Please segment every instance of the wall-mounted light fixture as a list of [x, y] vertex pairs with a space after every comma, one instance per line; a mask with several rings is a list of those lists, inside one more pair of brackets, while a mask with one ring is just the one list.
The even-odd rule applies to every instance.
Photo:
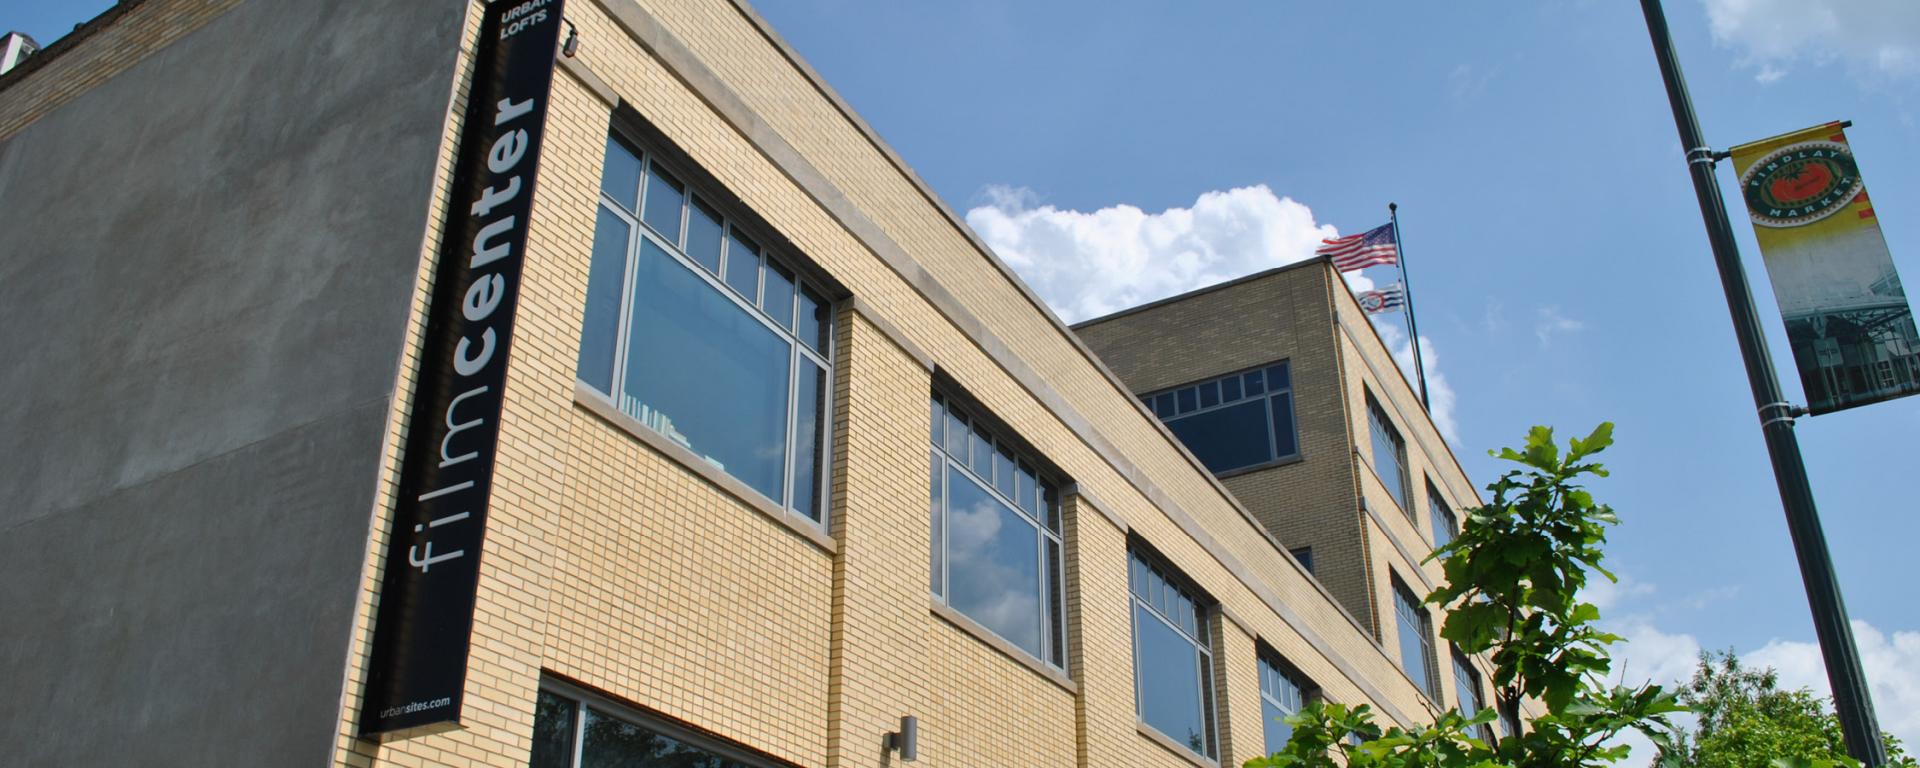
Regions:
[[576, 26], [571, 21], [563, 17], [562, 21], [568, 27], [568, 34], [562, 45], [562, 54], [567, 58], [573, 58], [577, 53], [579, 46], [579, 39]]
[[902, 716], [899, 731], [886, 734], [885, 743], [886, 750], [890, 752], [899, 751], [901, 762], [914, 762], [917, 757], [917, 717], [910, 715]]

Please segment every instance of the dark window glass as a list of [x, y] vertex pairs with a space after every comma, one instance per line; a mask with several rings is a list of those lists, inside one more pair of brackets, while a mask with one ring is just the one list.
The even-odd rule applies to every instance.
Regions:
[[1192, 597], [1186, 595], [1183, 588], [1167, 580], [1153, 567], [1144, 564], [1136, 552], [1132, 565], [1134, 601], [1133, 615], [1138, 714], [1142, 722], [1199, 755], [1212, 758], [1215, 754], [1212, 714], [1211, 652], [1204, 631], [1204, 622]]
[[1254, 371], [1246, 373], [1242, 376], [1245, 392], [1247, 396], [1253, 396], [1261, 394], [1265, 392], [1264, 378], [1262, 372], [1258, 371]]
[[1189, 387], [1180, 390], [1175, 393], [1177, 397], [1179, 413], [1187, 413], [1198, 409], [1198, 394], [1197, 389]]
[[645, 223], [661, 234], [674, 246], [680, 246], [682, 211], [685, 201], [685, 187], [677, 180], [667, 174], [655, 163], [649, 169], [643, 216]]
[[1430, 619], [1417, 598], [1396, 579], [1393, 584], [1400, 655], [1404, 671], [1432, 699], [1439, 699], [1434, 684], [1434, 675], [1429, 663], [1432, 658], [1432, 643]]
[[827, 379], [827, 371], [804, 355], [798, 361], [799, 370], [794, 401], [795, 419], [792, 508], [815, 521], [824, 521], [818, 482], [824, 462]]
[[944, 409], [940, 401], [936, 398], [930, 398], [930, 435], [931, 443], [938, 448], [943, 442], [943, 431], [945, 419]]
[[1289, 550], [1290, 554], [1310, 573], [1314, 573], [1314, 568], [1313, 551], [1311, 547], [1302, 547]]
[[1521, 726], [1519, 720], [1515, 717], [1509, 714], [1507, 707], [1502, 706], [1499, 718], [1504, 734], [1508, 736], [1520, 735], [1521, 731]]
[[630, 232], [629, 225], [609, 209], [601, 205], [598, 209], [578, 363], [578, 378], [603, 393], [611, 395], [617, 349], [623, 280], [626, 272]]
[[803, 283], [799, 292], [796, 335], [801, 341], [816, 351], [826, 351], [828, 343], [828, 333], [831, 326], [830, 309], [829, 303], [809, 286]]
[[1163, 419], [1170, 417], [1176, 414], [1175, 402], [1175, 396], [1171, 393], [1164, 393], [1155, 397], [1153, 410], [1157, 416]]
[[1045, 542], [1045, 555], [1046, 559], [1044, 571], [1047, 579], [1047, 585], [1044, 596], [1048, 605], [1048, 616], [1047, 625], [1050, 637], [1049, 660], [1055, 665], [1064, 669], [1066, 665], [1064, 650], [1065, 644], [1062, 600], [1063, 594], [1062, 583], [1061, 541], [1049, 538]]
[[948, 569], [954, 577], [948, 587], [948, 604], [1035, 657], [1043, 657], [1039, 537], [1033, 524], [993, 496], [986, 488], [961, 471], [949, 467], [947, 474], [947, 545]]
[[1264, 402], [1250, 401], [1168, 421], [1168, 427], [1211, 472], [1219, 473], [1268, 461], [1272, 456]]
[[785, 328], [793, 329], [795, 299], [794, 295], [795, 287], [794, 277], [791, 272], [776, 264], [769, 264], [765, 276], [765, 285], [762, 298], [762, 306], [768, 315]]
[[574, 751], [573, 747], [576, 724], [575, 719], [576, 703], [547, 691], [541, 691], [537, 698], [532, 750], [529, 764], [530, 768], [571, 768]]
[[759, 247], [752, 241], [744, 237], [736, 229], [729, 229], [729, 242], [726, 250], [725, 279], [727, 284], [747, 299], [749, 303], [756, 303], [758, 294], [758, 280], [760, 272]]
[[1043, 483], [1041, 490], [1041, 514], [1043, 524], [1056, 533], [1060, 532], [1061, 523], [1059, 511], [1059, 499], [1055, 487], [1049, 483]]
[[976, 420], [972, 426], [971, 449], [968, 464], [976, 474], [984, 478], [991, 478], [992, 446], [992, 441], [981, 424]]
[[[1456, 689], [1457, 710], [1463, 717], [1472, 718], [1485, 707], [1480, 692], [1479, 676], [1465, 657], [1457, 648], [1452, 651], [1453, 670]], [[1475, 729], [1475, 735], [1484, 740], [1490, 740], [1493, 736], [1491, 728], [1485, 724]]]
[[629, 211], [635, 211], [637, 207], [642, 164], [636, 155], [610, 136], [607, 140], [605, 162], [602, 175], [601, 188], [604, 193]]
[[1218, 386], [1216, 382], [1206, 382], [1198, 386], [1199, 394], [1199, 405], [1203, 408], [1207, 408], [1215, 406], [1220, 403], [1219, 392]]
[[1031, 516], [1041, 518], [1040, 509], [1039, 490], [1037, 486], [1037, 478], [1031, 466], [1022, 461], [1018, 467], [1014, 492], [1012, 497], [1016, 503]]
[[1259, 668], [1262, 698], [1262, 711], [1264, 723], [1265, 751], [1269, 754], [1282, 750], [1291, 737], [1293, 728], [1283, 721], [1285, 717], [1298, 713], [1304, 705], [1306, 687], [1290, 674], [1262, 656], [1259, 662]]
[[696, 197], [693, 201], [689, 217], [686, 248], [687, 254], [709, 272], [719, 274], [724, 229], [721, 216]]
[[1224, 378], [1220, 382], [1222, 402], [1232, 402], [1242, 398], [1242, 380], [1237, 376]]
[[706, 751], [634, 724], [602, 714], [588, 707], [585, 712], [584, 739], [581, 752], [580, 768], [644, 768], [654, 766], [678, 768], [748, 768], [744, 764], [725, 759]]
[[1276, 457], [1286, 457], [1298, 454], [1297, 437], [1291, 395], [1290, 391], [1270, 397], [1270, 412], [1275, 445], [1274, 453]]
[[624, 391], [618, 404], [620, 409], [776, 501], [782, 501], [785, 470], [790, 343], [719, 294], [690, 270], [645, 238], [634, 271]]
[[1290, 376], [1288, 364], [1282, 363], [1266, 368], [1266, 386], [1270, 390], [1290, 389]]

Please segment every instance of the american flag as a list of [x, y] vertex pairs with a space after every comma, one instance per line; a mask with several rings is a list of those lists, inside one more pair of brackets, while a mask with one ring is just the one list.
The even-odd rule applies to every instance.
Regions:
[[1369, 315], [1378, 314], [1401, 309], [1405, 304], [1405, 291], [1402, 283], [1397, 282], [1378, 290], [1361, 292], [1357, 298], [1364, 312]]
[[1323, 245], [1316, 250], [1316, 256], [1329, 256], [1337, 270], [1344, 272], [1356, 270], [1375, 265], [1391, 265], [1397, 263], [1398, 252], [1392, 223], [1361, 233], [1322, 241]]

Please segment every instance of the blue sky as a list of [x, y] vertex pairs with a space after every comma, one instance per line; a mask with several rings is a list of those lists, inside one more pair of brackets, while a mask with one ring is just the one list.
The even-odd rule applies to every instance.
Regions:
[[[1637, 3], [1573, 0], [1520, 3], [1090, 2], [763, 0], [756, 7], [928, 182], [1071, 320], [1121, 296], [1137, 302], [1304, 257], [1328, 226], [1349, 234], [1385, 222], [1387, 202], [1398, 201], [1423, 337], [1452, 397], [1453, 445], [1482, 485], [1502, 469], [1484, 451], [1515, 442], [1532, 423], [1583, 433], [1599, 420], [1616, 421], [1618, 444], [1607, 456], [1616, 476], [1595, 489], [1622, 514], [1608, 554], [1625, 583], [1596, 597], [1627, 636], [1628, 677], [1686, 675], [1694, 648], [1732, 648], [1780, 667], [1788, 681], [1824, 688], [1806, 603], [1716, 274]], [[1920, 3], [1900, 0], [1839, 0], [1668, 0], [1667, 12], [1708, 140], [1719, 148], [1836, 119], [1856, 121], [1849, 132], [1898, 267], [1920, 275], [1920, 130]], [[1802, 420], [1798, 431], [1851, 614], [1859, 622], [1883, 727], [1920, 742], [1920, 624], [1912, 585], [1920, 584], [1920, 503], [1912, 485], [1920, 398]], [[49, 42], [110, 3], [0, 0], [0, 22]], [[1730, 193], [1738, 237], [1789, 397], [1803, 399], [1750, 229]]]

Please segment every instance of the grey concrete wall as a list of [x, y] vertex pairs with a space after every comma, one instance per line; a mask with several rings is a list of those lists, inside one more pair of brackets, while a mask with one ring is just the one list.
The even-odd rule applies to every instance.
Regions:
[[321, 765], [330, 758], [354, 600], [365, 552], [381, 439], [400, 353], [466, 6], [456, 0], [366, 3], [251, 0], [0, 143], [0, 754], [7, 765]]

